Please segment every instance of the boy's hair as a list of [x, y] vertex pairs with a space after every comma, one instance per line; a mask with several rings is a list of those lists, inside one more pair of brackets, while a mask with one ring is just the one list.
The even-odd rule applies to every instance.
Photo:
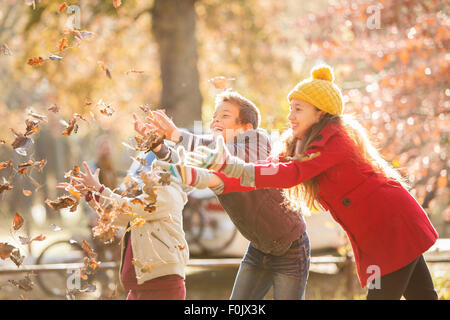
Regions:
[[259, 110], [255, 104], [251, 101], [240, 94], [234, 91], [225, 91], [216, 95], [215, 104], [217, 107], [220, 103], [227, 102], [235, 104], [239, 109], [239, 124], [245, 124], [250, 123], [253, 127], [253, 129], [258, 129], [260, 122], [260, 114]]

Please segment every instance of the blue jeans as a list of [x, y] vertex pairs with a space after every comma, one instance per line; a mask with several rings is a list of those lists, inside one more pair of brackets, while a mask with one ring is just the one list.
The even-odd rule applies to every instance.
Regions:
[[305, 231], [302, 236], [293, 242], [289, 250], [283, 256], [276, 256], [264, 253], [256, 249], [250, 244], [246, 253], [241, 263], [234, 285], [230, 299], [235, 300], [262, 300], [273, 285], [273, 295], [275, 300], [304, 300], [306, 285], [308, 277], [310, 262], [310, 248], [309, 239]]

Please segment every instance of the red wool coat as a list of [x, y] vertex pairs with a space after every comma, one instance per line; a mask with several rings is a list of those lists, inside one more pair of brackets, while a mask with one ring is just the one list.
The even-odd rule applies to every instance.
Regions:
[[[407, 265], [431, 247], [435, 242], [438, 236], [426, 213], [416, 200], [398, 182], [378, 174], [374, 170], [360, 155], [356, 146], [339, 125], [330, 124], [321, 131], [306, 152], [310, 157], [296, 161], [284, 162], [260, 161], [255, 165], [255, 184], [257, 189], [266, 188], [289, 188], [304, 182], [313, 177], [318, 176], [318, 197], [321, 204], [345, 230], [350, 240], [353, 250], [359, 279], [362, 287], [366, 286], [368, 278], [374, 275], [374, 266], [379, 268], [380, 276], [386, 275]], [[225, 182], [225, 192], [249, 191], [253, 188], [241, 187], [237, 179], [227, 178]]]

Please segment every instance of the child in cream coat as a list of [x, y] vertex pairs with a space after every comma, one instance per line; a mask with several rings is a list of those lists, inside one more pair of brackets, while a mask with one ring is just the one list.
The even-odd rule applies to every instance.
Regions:
[[[133, 197], [122, 196], [100, 184], [98, 179], [99, 169], [93, 175], [87, 164], [82, 162], [86, 172], [80, 172], [80, 177], [72, 177], [71, 184], [61, 183], [58, 188], [74, 187], [83, 194], [91, 207], [100, 212], [108, 209], [115, 217], [111, 223], [116, 226], [127, 227], [122, 243], [122, 254], [120, 272], [122, 285], [128, 292], [127, 299], [132, 300], [184, 300], [186, 295], [184, 279], [185, 279], [185, 267], [189, 258], [189, 251], [183, 230], [182, 211], [187, 199], [187, 194], [192, 188], [183, 187], [173, 180], [168, 184], [151, 184], [151, 188], [144, 183], [140, 183], [141, 194]], [[147, 173], [143, 175], [144, 181], [153, 173]], [[145, 205], [151, 203], [152, 209]]]

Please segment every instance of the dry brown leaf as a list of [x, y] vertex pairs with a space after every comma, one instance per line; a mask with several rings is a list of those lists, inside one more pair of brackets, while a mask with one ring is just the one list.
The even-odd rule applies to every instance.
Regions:
[[0, 243], [0, 258], [4, 260], [10, 257], [11, 254], [14, 249], [16, 249], [17, 248], [13, 246], [5, 242], [6, 243]]
[[66, 126], [66, 127], [62, 134], [64, 136], [70, 136], [72, 132], [72, 131], [76, 134], [78, 131], [78, 126], [76, 123], [77, 119], [76, 118], [72, 118]]
[[20, 250], [17, 248], [15, 248], [12, 252], [9, 258], [17, 267], [20, 267], [20, 264], [21, 266], [25, 257], [20, 254]]
[[4, 191], [10, 190], [13, 189], [13, 188], [7, 180], [3, 177], [3, 181], [4, 182], [0, 183], [0, 194]]
[[46, 110], [50, 111], [54, 113], [58, 113], [60, 109], [60, 107], [55, 103], [53, 104]]
[[39, 128], [39, 121], [35, 120], [31, 120], [27, 119], [25, 120], [26, 126], [26, 132], [24, 135], [24, 136], [28, 136], [33, 134], [37, 132]]
[[229, 79], [223, 76], [218, 76], [210, 79], [207, 81], [209, 82], [217, 89], [225, 90], [225, 89], [229, 88], [228, 83], [230, 81], [236, 80], [232, 78], [229, 78]]
[[27, 274], [24, 279], [16, 281], [17, 280], [8, 280], [11, 284], [22, 290], [27, 291], [31, 291], [33, 288], [34, 283], [31, 280], [28, 274]]
[[73, 212], [75, 211], [78, 205], [78, 202], [73, 199], [69, 196], [63, 196], [56, 199], [58, 200], [52, 201], [48, 199], [44, 202], [50, 207], [55, 210], [59, 210], [61, 209], [70, 207], [70, 211]]

